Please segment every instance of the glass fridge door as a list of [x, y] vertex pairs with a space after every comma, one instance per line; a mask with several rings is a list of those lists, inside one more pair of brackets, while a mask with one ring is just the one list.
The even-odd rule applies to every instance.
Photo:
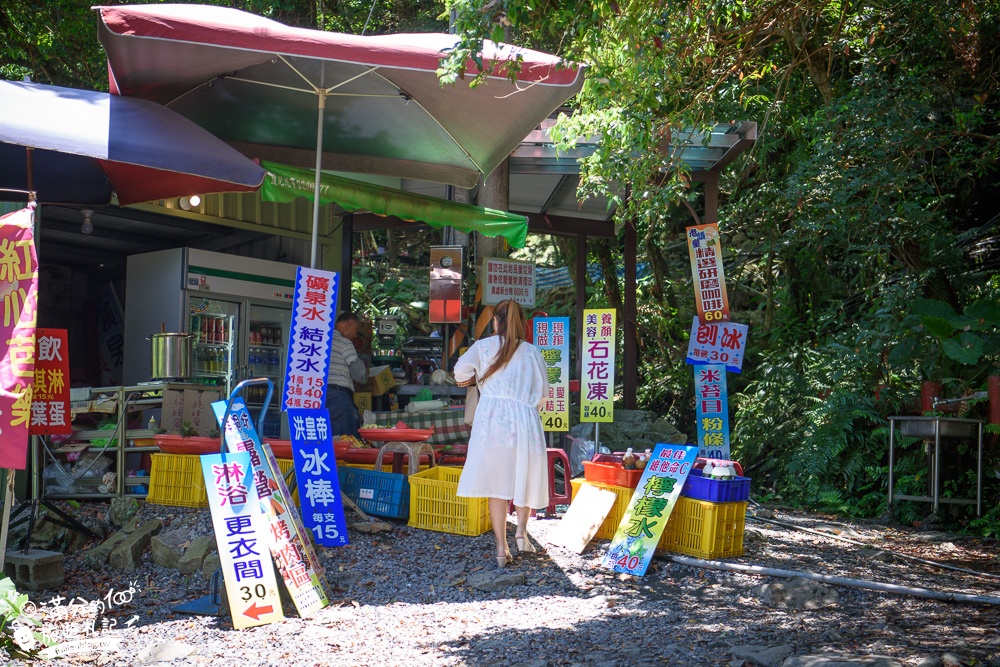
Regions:
[[[249, 307], [249, 323], [248, 360], [251, 377], [258, 378], [265, 377], [271, 379], [274, 385], [274, 393], [263, 426], [265, 438], [288, 439], [287, 424], [280, 410], [280, 397], [284, 379], [285, 365], [287, 354], [287, 336], [290, 329], [291, 312], [289, 308], [259, 305], [251, 303]], [[262, 406], [266, 391], [265, 387], [247, 387], [250, 393], [246, 401], [252, 408]]]
[[193, 348], [192, 373], [194, 382], [211, 386], [218, 386], [227, 398], [236, 379], [234, 373], [240, 353], [239, 329], [240, 303], [206, 298], [199, 294], [189, 294], [189, 332], [194, 335]]

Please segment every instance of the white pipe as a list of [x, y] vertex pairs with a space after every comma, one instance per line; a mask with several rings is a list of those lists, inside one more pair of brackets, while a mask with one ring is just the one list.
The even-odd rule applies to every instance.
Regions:
[[317, 136], [315, 166], [314, 198], [311, 243], [310, 268], [316, 268], [317, 262], [318, 236], [321, 176], [321, 168], [323, 148], [324, 112], [325, 108], [326, 90], [317, 90], [318, 104]]
[[973, 595], [938, 591], [924, 588], [917, 588], [846, 578], [797, 571], [704, 560], [681, 556], [672, 556], [671, 559], [679, 564], [702, 568], [788, 578], [801, 577], [834, 585], [852, 587], [947, 601], [968, 602], [1000, 605], [1000, 597]]

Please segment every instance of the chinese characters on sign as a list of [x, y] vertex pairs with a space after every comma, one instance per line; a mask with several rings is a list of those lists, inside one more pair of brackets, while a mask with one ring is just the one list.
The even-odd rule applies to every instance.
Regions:
[[615, 321], [616, 317], [614, 309], [584, 309], [584, 322], [582, 343], [581, 418], [581, 422], [612, 422], [614, 407], [615, 353], [616, 334]]
[[113, 286], [110, 282], [103, 292], [97, 308], [97, 329], [98, 335], [102, 386], [113, 386], [121, 384], [124, 343], [124, 318], [123, 309]]
[[569, 317], [537, 317], [533, 319], [534, 329], [534, 340], [546, 364], [547, 378], [549, 384], [548, 393], [541, 411], [541, 419], [545, 431], [568, 431], [569, 427]]
[[[311, 550], [306, 550], [308, 539], [294, 509], [293, 501], [278, 468], [271, 465], [271, 458], [263, 451], [259, 437], [242, 397], [232, 400], [232, 409], [224, 428], [226, 444], [230, 452], [247, 452], [251, 466], [250, 481], [259, 500], [258, 511], [265, 518], [269, 528], [267, 543], [294, 604], [302, 617], [308, 617], [326, 605], [328, 601], [318, 574], [319, 564]], [[218, 401], [212, 405], [220, 425], [226, 410], [226, 401]]]
[[316, 543], [326, 547], [343, 546], [349, 544], [331, 434], [328, 427], [329, 419], [327, 410], [305, 410], [292, 408], [288, 410], [288, 414], [299, 499], [305, 526], [314, 533]]
[[37, 310], [37, 262], [33, 238], [34, 208], [31, 204], [28, 208], [0, 217], [0, 294], [3, 300], [0, 333], [3, 343], [3, 355], [0, 359], [0, 468], [25, 469], [28, 443], [35, 364], [35, 329]]
[[510, 299], [525, 307], [535, 307], [535, 264], [531, 262], [525, 262], [505, 259], [489, 258], [484, 261], [484, 277], [482, 299], [483, 305], [498, 305], [502, 300]]
[[694, 365], [725, 365], [726, 369], [735, 373], [741, 373], [748, 327], [744, 325], [725, 321], [717, 323], [703, 323], [697, 317], [693, 318], [686, 363]]
[[268, 550], [267, 527], [264, 517], [259, 510], [259, 499], [248, 452], [200, 456], [224, 580], [234, 627], [240, 629], [271, 623], [284, 618], [276, 579]]
[[29, 434], [50, 434], [71, 433], [69, 378], [68, 333], [66, 329], [44, 329], [38, 328], [36, 334], [35, 361]]
[[686, 363], [694, 365], [697, 432], [701, 456], [728, 459], [730, 455], [730, 435], [726, 378], [726, 370], [740, 374], [744, 357], [748, 330], [747, 325], [731, 323], [722, 258], [721, 237], [716, 223], [687, 227], [688, 244], [697, 310], [697, 315], [693, 318]]
[[644, 575], [697, 456], [698, 448], [693, 446], [657, 444], [654, 449], [601, 565], [617, 572], [640, 576]]
[[281, 399], [281, 409], [296, 408], [317, 409], [325, 407], [329, 362], [339, 289], [339, 274], [298, 266], [295, 286], [286, 367], [286, 377]]
[[697, 315], [701, 322], [715, 322], [729, 319], [729, 307], [723, 268], [721, 241], [717, 223], [687, 227], [687, 237], [697, 309]]
[[728, 417], [728, 402], [725, 366], [719, 365], [707, 365], [694, 367], [695, 383], [696, 417], [699, 451], [699, 456], [709, 458], [730, 460], [730, 433]]

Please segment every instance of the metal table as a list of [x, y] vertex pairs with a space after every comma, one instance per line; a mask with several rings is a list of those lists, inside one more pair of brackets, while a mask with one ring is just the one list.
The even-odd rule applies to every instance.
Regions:
[[[983, 420], [941, 416], [890, 416], [889, 463], [889, 480], [888, 505], [891, 512], [894, 499], [910, 500], [933, 503], [933, 512], [937, 513], [941, 503], [962, 504], [975, 504], [977, 515], [981, 517], [982, 489], [983, 439]], [[905, 436], [918, 437], [928, 442], [933, 442], [933, 451], [931, 461], [931, 474], [932, 496], [924, 496], [894, 494], [894, 465], [896, 422], [900, 422], [900, 433]], [[940, 463], [941, 443], [943, 439], [970, 439], [975, 431], [977, 440], [976, 499], [940, 498]]]

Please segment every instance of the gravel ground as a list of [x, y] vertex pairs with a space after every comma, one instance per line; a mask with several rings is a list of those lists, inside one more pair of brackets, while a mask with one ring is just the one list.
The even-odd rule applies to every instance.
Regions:
[[[133, 665], [155, 663], [142, 652], [174, 641], [178, 664], [230, 667], [234, 664], [296, 666], [331, 665], [663, 665], [743, 665], [741, 646], [784, 647], [777, 653], [801, 655], [832, 651], [857, 655], [889, 655], [904, 665], [917, 665], [921, 659], [951, 651], [970, 665], [988, 665], [1000, 651], [1000, 606], [939, 601], [838, 586], [839, 603], [812, 611], [774, 609], [764, 605], [752, 588], [775, 578], [694, 567], [658, 557], [644, 578], [617, 575], [599, 567], [607, 542], [596, 539], [580, 556], [548, 542], [560, 520], [539, 518], [528, 524], [531, 538], [544, 553], [519, 557], [508, 573], [524, 576], [524, 582], [491, 593], [473, 589], [468, 581], [495, 568], [492, 533], [473, 538], [409, 528], [399, 521], [391, 532], [367, 534], [352, 530], [350, 547], [319, 550], [332, 590], [332, 605], [306, 620], [286, 604], [284, 622], [237, 632], [228, 617], [203, 617], [174, 613], [173, 606], [209, 594], [209, 585], [199, 573], [187, 577], [152, 563], [147, 553], [135, 574], [89, 569], [82, 563], [82, 551], [66, 556], [66, 582], [58, 595], [93, 600], [133, 586], [133, 599], [101, 615], [111, 627], [96, 636], [120, 641], [119, 648], [97, 655], [68, 657], [57, 664]], [[986, 578], [888, 558], [876, 559], [860, 546], [748, 518], [745, 555], [725, 562], [789, 569], [981, 595], [1000, 596], [1000, 578]], [[778, 512], [764, 516], [848, 538], [863, 544], [1000, 575], [996, 543], [866, 525], [845, 525], [801, 513]], [[194, 535], [211, 533], [209, 511], [143, 505], [141, 519], [159, 518], [173, 527], [186, 524]], [[80, 630], [54, 621], [43, 628], [68, 639]], [[30, 596], [38, 606], [54, 597], [55, 591]], [[509, 543], [514, 551], [513, 524], [508, 523]], [[745, 664], [768, 664], [758, 657]]]

